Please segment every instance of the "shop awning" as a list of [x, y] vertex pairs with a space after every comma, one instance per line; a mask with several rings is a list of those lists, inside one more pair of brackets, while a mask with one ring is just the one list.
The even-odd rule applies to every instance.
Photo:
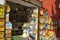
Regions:
[[35, 5], [41, 7], [41, 3], [37, 0], [22, 0], [24, 1]]
[[[24, 6], [27, 6], [27, 7], [39, 7], [40, 6], [39, 4], [33, 1], [32, 3], [27, 2], [23, 0], [6, 0], [14, 3], [18, 3], [18, 4], [24, 5]], [[35, 4], [36, 3], [36, 4]], [[37, 5], [36, 4], [37, 4]]]

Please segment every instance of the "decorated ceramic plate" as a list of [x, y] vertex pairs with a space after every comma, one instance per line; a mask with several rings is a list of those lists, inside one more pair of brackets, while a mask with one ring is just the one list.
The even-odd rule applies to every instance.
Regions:
[[46, 17], [40, 16], [39, 20], [41, 24], [42, 23], [45, 23], [46, 21]]
[[2, 26], [0, 26], [0, 31], [4, 31], [4, 27]]
[[8, 30], [7, 28], [6, 32], [7, 34], [10, 33], [11, 35], [11, 30]]
[[4, 32], [0, 32], [0, 38], [4, 38]]
[[47, 37], [48, 36], [53, 38], [55, 35], [56, 34], [52, 31], [48, 31], [47, 33]]
[[39, 28], [42, 29], [44, 28], [45, 24], [39, 24]]
[[0, 18], [4, 18], [4, 7], [2, 6], [0, 6]]
[[4, 21], [0, 21], [0, 26], [4, 26]]

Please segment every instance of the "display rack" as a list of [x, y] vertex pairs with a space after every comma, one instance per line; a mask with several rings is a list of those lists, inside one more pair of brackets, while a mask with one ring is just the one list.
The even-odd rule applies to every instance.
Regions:
[[0, 0], [0, 37], [1, 35], [0, 40], [5, 40], [5, 0]]
[[52, 20], [52, 18], [49, 18], [47, 9], [43, 8], [40, 8], [39, 17], [39, 33], [40, 37], [39, 35], [39, 40], [53, 40], [56, 36], [55, 31], [57, 28], [56, 29], [57, 24], [56, 21]]
[[[24, 37], [26, 38], [29, 38], [29, 37], [32, 38], [32, 40], [34, 39], [37, 40], [37, 35], [38, 33], [37, 32], [38, 31], [38, 23], [37, 22], [38, 22], [38, 11], [37, 11], [38, 9], [35, 9], [37, 7], [38, 8], [39, 6], [37, 3], [35, 4], [36, 1], [34, 3], [25, 2], [25, 1], [20, 0], [18, 1], [18, 0], [17, 1], [9, 0], [7, 2], [8, 5], [10, 5], [11, 8], [11, 10], [9, 14], [10, 17], [9, 17], [9, 20], [12, 23], [12, 28], [11, 31], [12, 31], [12, 39], [14, 39], [17, 40], [17, 38], [21, 38], [22, 37], [24, 39]], [[26, 32], [29, 33], [29, 32], [32, 32], [32, 34], [31, 35], [29, 34], [29, 36], [28, 37], [26, 37], [27, 36], [26, 34]], [[33, 26], [33, 29], [32, 30], [28, 28], [32, 28], [32, 27], [29, 26]], [[35, 9], [34, 13], [33, 13], [33, 10]], [[26, 31], [26, 28], [29, 29]], [[32, 18], [32, 15], [33, 15], [33, 18]], [[22, 26], [25, 25], [25, 27]], [[7, 30], [10, 30], [10, 29], [7, 29]], [[30, 23], [32, 23], [31, 25]], [[27, 25], [25, 25], [26, 23]], [[20, 34], [18, 34], [20, 32]], [[22, 4], [20, 5], [20, 4]], [[13, 17], [15, 17], [13, 18]], [[22, 17], [20, 18], [20, 17]], [[29, 25], [27, 26], [27, 25]], [[19, 27], [21, 27], [19, 28]], [[18, 32], [18, 31], [20, 31]], [[18, 36], [18, 35], [20, 35]], [[38, 2], [38, 1], [37, 2]], [[24, 3], [24, 4], [23, 4]], [[13, 6], [12, 6], [13, 5]], [[36, 11], [37, 11], [37, 12]], [[31, 19], [30, 18], [31, 18]], [[21, 35], [22, 35], [22, 36]], [[23, 36], [24, 35], [24, 36]], [[23, 36], [23, 37], [22, 36]], [[15, 39], [16, 38], [16, 39]]]

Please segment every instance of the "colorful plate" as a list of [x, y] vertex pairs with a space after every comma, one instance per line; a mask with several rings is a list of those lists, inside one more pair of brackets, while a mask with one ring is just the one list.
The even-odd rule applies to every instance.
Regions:
[[41, 24], [42, 23], [46, 23], [46, 17], [40, 16], [39, 20]]
[[45, 27], [45, 24], [39, 24], [39, 28], [42, 29]]
[[4, 6], [0, 6], [0, 18], [4, 18]]

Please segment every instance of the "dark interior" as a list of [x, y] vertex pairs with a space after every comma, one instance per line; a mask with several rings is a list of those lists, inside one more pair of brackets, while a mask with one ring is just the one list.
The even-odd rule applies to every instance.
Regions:
[[30, 21], [29, 18], [31, 18], [32, 10], [33, 9], [28, 7], [15, 3], [14, 3], [7, 1], [7, 4], [9, 4], [11, 8], [9, 19], [9, 21], [13, 24], [12, 35], [13, 36], [18, 35], [22, 35], [23, 33], [22, 25], [26, 22], [26, 23]]

